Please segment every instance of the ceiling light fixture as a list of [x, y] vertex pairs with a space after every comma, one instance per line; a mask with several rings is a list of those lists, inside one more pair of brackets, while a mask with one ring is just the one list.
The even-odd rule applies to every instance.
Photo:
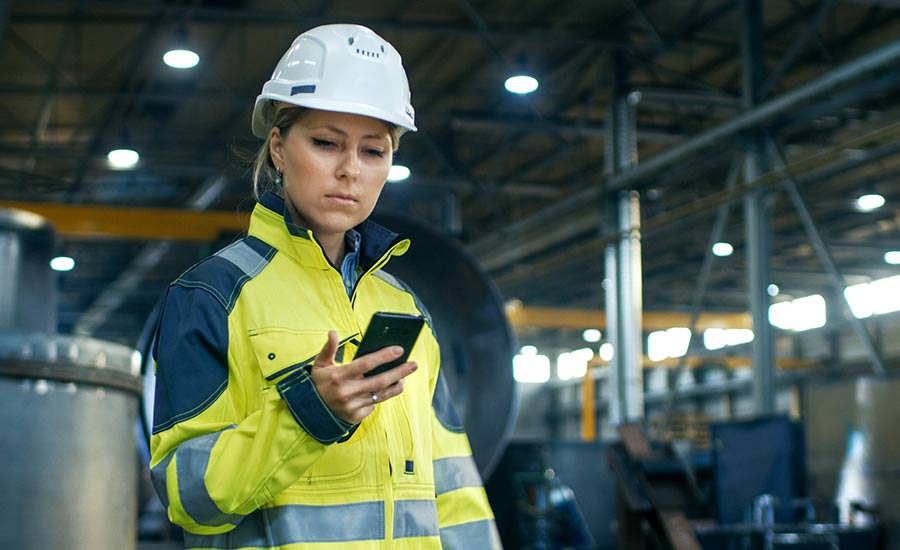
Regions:
[[859, 210], [866, 212], [881, 208], [885, 203], [885, 197], [876, 193], [869, 193], [859, 196], [857, 199], [857, 206]]
[[884, 257], [884, 261], [889, 264], [894, 265], [900, 265], [900, 250], [893, 250], [885, 252]]
[[387, 181], [392, 182], [396, 182], [405, 180], [409, 177], [411, 173], [409, 168], [405, 166], [401, 165], [392, 165], [390, 169], [389, 173], [387, 177]]
[[166, 52], [163, 56], [163, 60], [165, 64], [173, 68], [180, 69], [187, 69], [195, 67], [199, 62], [199, 55], [194, 51], [186, 49], [174, 49]]
[[715, 256], [722, 257], [726, 257], [732, 255], [734, 250], [733, 246], [729, 243], [725, 242], [716, 242], [712, 247], [712, 251]]
[[107, 155], [108, 162], [111, 167], [115, 169], [129, 169], [134, 167], [140, 159], [140, 156], [138, 152], [132, 149], [123, 148], [111, 150]]
[[506, 80], [504, 85], [507, 91], [517, 94], [522, 95], [528, 94], [533, 92], [537, 89], [539, 85], [538, 81], [534, 77], [526, 75], [516, 75], [510, 77]]
[[52, 259], [49, 264], [52, 269], [59, 272], [65, 272], [70, 271], [75, 267], [75, 262], [73, 258], [66, 256], [60, 256]]

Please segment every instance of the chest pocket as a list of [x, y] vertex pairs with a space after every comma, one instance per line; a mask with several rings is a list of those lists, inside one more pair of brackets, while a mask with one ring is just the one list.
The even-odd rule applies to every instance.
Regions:
[[[266, 381], [266, 385], [271, 385], [295, 370], [312, 364], [327, 341], [328, 335], [327, 331], [315, 330], [299, 330], [283, 327], [266, 327], [249, 331], [250, 342], [261, 374]], [[336, 359], [338, 363], [343, 362], [344, 349], [349, 341], [354, 340], [359, 336], [355, 334], [339, 334], [340, 342]]]
[[[251, 345], [259, 368], [260, 374], [265, 380], [263, 387], [269, 387], [296, 370], [311, 365], [327, 341], [328, 332], [319, 330], [299, 330], [282, 327], [268, 327], [249, 331]], [[348, 442], [332, 444], [326, 451], [307, 471], [300, 479], [297, 484], [332, 482], [354, 478], [364, 469], [366, 461], [366, 444], [360, 433], [356, 433]], [[340, 342], [336, 359], [338, 363], [343, 362], [345, 349], [351, 340], [355, 342], [359, 337], [358, 333], [339, 334]], [[348, 359], [355, 348], [351, 345], [350, 349], [346, 350]]]

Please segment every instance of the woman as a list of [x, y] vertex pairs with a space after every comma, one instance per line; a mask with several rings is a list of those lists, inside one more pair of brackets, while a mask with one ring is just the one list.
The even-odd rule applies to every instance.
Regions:
[[366, 220], [377, 202], [403, 132], [416, 131], [407, 80], [397, 50], [371, 30], [355, 25], [328, 25], [300, 34], [281, 60], [256, 101], [252, 123], [254, 134], [265, 140], [254, 171], [254, 193], [259, 200], [252, 214], [248, 236], [193, 266], [169, 287], [154, 352], [157, 379], [151, 466], [154, 483], [172, 521], [184, 527], [187, 548], [410, 548], [500, 548], [493, 517], [466, 438], [439, 372], [439, 349], [429, 321], [411, 352], [409, 363], [369, 378], [364, 373], [401, 355], [396, 345], [359, 358], [353, 356], [372, 314], [377, 310], [428, 315], [409, 288], [382, 269], [392, 256], [404, 254], [410, 242]]

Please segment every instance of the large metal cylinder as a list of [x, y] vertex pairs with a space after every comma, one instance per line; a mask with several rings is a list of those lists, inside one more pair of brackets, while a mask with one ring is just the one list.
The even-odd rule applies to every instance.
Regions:
[[483, 477], [488, 478], [502, 455], [510, 438], [518, 407], [516, 386], [512, 373], [512, 359], [517, 350], [517, 342], [506, 315], [501, 294], [490, 278], [467, 252], [449, 236], [404, 214], [377, 211], [375, 221], [412, 240], [412, 245], [406, 255], [392, 260], [387, 270], [413, 288], [433, 317], [438, 340], [441, 346], [441, 364], [455, 403], [463, 418], [476, 463]]
[[56, 332], [56, 275], [49, 267], [55, 242], [53, 230], [45, 219], [33, 213], [14, 209], [0, 208], [0, 331], [16, 329], [27, 331]]
[[38, 333], [0, 332], [0, 438], [4, 451], [0, 482], [0, 547], [21, 550], [44, 550], [52, 548], [71, 550], [126, 550], [135, 548], [137, 508], [137, 469], [135, 463], [135, 432], [138, 398], [142, 388], [139, 356], [128, 347], [92, 339], [55, 336]]
[[138, 400], [142, 390], [139, 354], [127, 346], [91, 339], [56, 335], [56, 277], [48, 265], [54, 248], [54, 233], [44, 219], [28, 212], [0, 209], [0, 444], [3, 454], [0, 482], [0, 548], [22, 550], [127, 550], [135, 548], [137, 529], [137, 478], [135, 432]]

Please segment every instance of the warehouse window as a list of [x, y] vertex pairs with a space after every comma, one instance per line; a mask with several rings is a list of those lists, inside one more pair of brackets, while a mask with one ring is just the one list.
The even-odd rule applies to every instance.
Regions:
[[705, 347], [709, 350], [715, 350], [730, 346], [738, 345], [750, 342], [754, 339], [754, 332], [750, 329], [731, 329], [711, 328], [704, 331], [703, 338]]
[[687, 352], [691, 336], [691, 331], [686, 327], [674, 327], [667, 330], [651, 332], [648, 336], [647, 351], [647, 355], [651, 361], [659, 361], [668, 358], [674, 358], [684, 356]]
[[589, 348], [583, 348], [560, 354], [557, 359], [557, 375], [561, 380], [565, 380], [582, 377], [586, 374], [589, 361], [593, 358], [594, 352]]
[[877, 315], [896, 311], [900, 311], [900, 276], [893, 277], [877, 280], [870, 283], [865, 283], [851, 286], [846, 288], [844, 293], [853, 314], [858, 318], [867, 318], [873, 315]]
[[539, 355], [536, 347], [532, 346], [523, 346], [518, 355], [514, 356], [513, 363], [514, 378], [517, 382], [530, 383], [543, 383], [548, 381], [550, 377], [550, 359], [545, 355]]
[[777, 303], [770, 306], [768, 317], [771, 324], [784, 330], [803, 331], [824, 326], [827, 320], [825, 299], [817, 294], [788, 301]]

